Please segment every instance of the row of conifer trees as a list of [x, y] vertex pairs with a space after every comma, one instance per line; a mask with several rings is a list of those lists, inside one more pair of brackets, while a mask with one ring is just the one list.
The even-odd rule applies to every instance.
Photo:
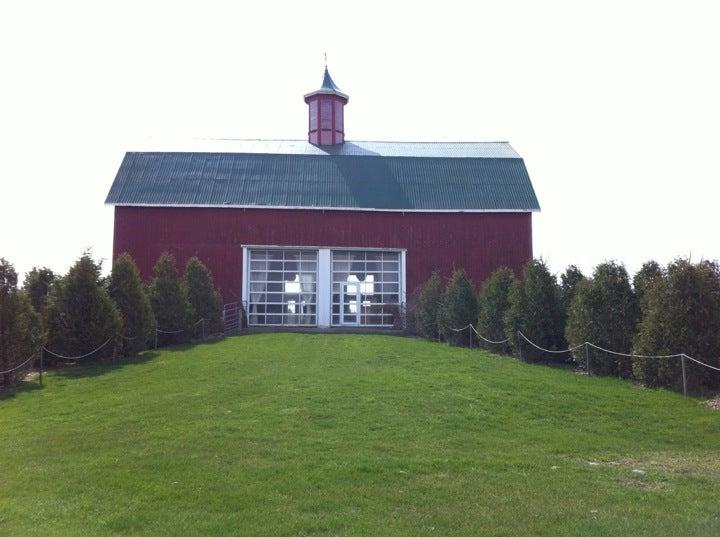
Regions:
[[[679, 259], [663, 267], [654, 261], [646, 262], [632, 280], [622, 264], [614, 262], [601, 263], [588, 278], [575, 266], [571, 266], [557, 279], [542, 260], [531, 260], [525, 266], [520, 279], [509, 269], [501, 267], [482, 284], [477, 295], [464, 270], [455, 270], [445, 285], [436, 273], [417, 292], [413, 309], [414, 325], [417, 334], [431, 339], [443, 339], [453, 344], [466, 345], [472, 342], [467, 331], [453, 331], [472, 323], [483, 337], [493, 341], [509, 340], [501, 344], [489, 344], [478, 338], [478, 344], [496, 352], [512, 353], [529, 362], [554, 362], [571, 361], [594, 374], [617, 376], [636, 380], [649, 387], [665, 387], [682, 390], [682, 363], [680, 358], [651, 358], [618, 356], [583, 344], [587, 341], [609, 350], [627, 354], [660, 356], [683, 353], [720, 368], [720, 269], [715, 262]], [[720, 373], [685, 359], [688, 390], [698, 393], [714, 392], [720, 388]], [[553, 351], [582, 346], [571, 353], [544, 353], [521, 338], [520, 332], [539, 346]]]
[[[134, 261], [129, 254], [122, 254], [116, 259], [109, 277], [102, 277], [102, 263], [95, 261], [87, 251], [75, 263], [64, 276], [60, 277], [47, 268], [33, 268], [26, 276], [22, 286], [18, 286], [18, 277], [13, 265], [0, 258], [0, 372], [12, 369], [34, 354], [44, 345], [55, 353], [66, 356], [80, 356], [99, 348], [89, 359], [103, 359], [133, 355], [152, 346], [184, 342], [201, 335], [208, 335], [222, 330], [222, 308], [220, 296], [214, 287], [211, 273], [197, 257], [189, 258], [182, 275], [177, 270], [175, 258], [170, 253], [163, 253], [156, 262], [152, 279], [146, 286]], [[11, 384], [27, 372], [23, 369], [12, 374], [0, 375], [0, 386]], [[46, 355], [47, 360], [52, 362], [54, 356]]]

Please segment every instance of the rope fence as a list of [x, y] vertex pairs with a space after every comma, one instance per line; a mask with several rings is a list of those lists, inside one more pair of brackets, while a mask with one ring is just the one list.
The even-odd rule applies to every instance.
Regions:
[[[588, 375], [591, 375], [590, 356], [587, 349], [591, 348], [618, 356], [631, 358], [650, 359], [675, 359], [679, 358], [681, 361], [683, 388], [683, 395], [687, 396], [687, 382], [686, 359], [706, 368], [720, 372], [720, 368], [706, 363], [690, 356], [684, 353], [680, 353], [665, 355], [647, 355], [627, 353], [620, 352], [605, 348], [588, 341], [566, 349], [555, 350], [542, 347], [531, 340], [520, 331], [518, 330], [517, 334], [523, 340], [540, 351], [552, 354], [572, 353], [576, 351], [584, 348], [586, 363], [585, 367]], [[495, 344], [501, 344], [508, 343], [510, 338], [498, 341], [494, 341], [484, 337], [478, 332], [471, 323], [461, 328], [449, 328], [454, 332], [461, 332], [470, 329], [470, 346], [473, 346], [472, 334], [474, 333], [478, 338], [488, 343]], [[520, 348], [520, 356], [522, 359], [522, 348]]]
[[[42, 345], [39, 350], [39, 365], [38, 369], [40, 386], [43, 382], [44, 362], [45, 353], [57, 359], [76, 363], [97, 353], [116, 338], [110, 337], [95, 349], [81, 355], [73, 356], [67, 356], [49, 349], [46, 345]], [[172, 330], [163, 330], [156, 327], [155, 332], [155, 348], [158, 348], [158, 334], [165, 334], [169, 335], [178, 334], [194, 330], [198, 325], [202, 324], [202, 339], [205, 339], [206, 333], [206, 324], [209, 319], [201, 317], [188, 329]], [[38, 353], [33, 353], [30, 357], [23, 362], [5, 371], [0, 371], [0, 375], [4, 375], [12, 373], [21, 369], [29, 364], [32, 364], [37, 358]], [[132, 336], [120, 335], [121, 338], [128, 341], [132, 341], [136, 340], [138, 336]]]
[[35, 353], [33, 353], [27, 360], [20, 364], [10, 369], [4, 371], [0, 371], [0, 375], [3, 375], [11, 373], [20, 369], [35, 359]]

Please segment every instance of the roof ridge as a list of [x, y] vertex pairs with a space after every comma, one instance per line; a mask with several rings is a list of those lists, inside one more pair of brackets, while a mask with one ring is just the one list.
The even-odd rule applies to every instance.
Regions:
[[[345, 139], [345, 143], [387, 143], [410, 144], [510, 144], [509, 140], [460, 140], [448, 141], [398, 140], [379, 140], [357, 139]], [[307, 139], [283, 138], [190, 138], [188, 140], [228, 141], [249, 141], [272, 142], [307, 142]]]

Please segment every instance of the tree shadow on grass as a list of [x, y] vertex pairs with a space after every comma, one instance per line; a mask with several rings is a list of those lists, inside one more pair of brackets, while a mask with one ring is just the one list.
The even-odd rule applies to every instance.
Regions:
[[0, 401], [11, 399], [23, 392], [30, 392], [42, 389], [42, 386], [40, 386], [38, 376], [35, 375], [30, 379], [25, 380], [12, 387], [4, 388], [0, 391]]
[[224, 340], [224, 338], [217, 338], [182, 344], [170, 347], [160, 347], [157, 349], [149, 349], [136, 356], [127, 358], [120, 358], [113, 362], [109, 361], [72, 365], [50, 369], [54, 374], [67, 378], [84, 378], [101, 376], [124, 368], [142, 364], [149, 362], [157, 358], [161, 353], [170, 353], [185, 352], [201, 346], [215, 345]]

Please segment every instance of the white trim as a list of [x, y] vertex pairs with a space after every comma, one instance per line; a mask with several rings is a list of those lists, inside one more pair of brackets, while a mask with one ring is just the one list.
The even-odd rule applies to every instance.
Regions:
[[401, 304], [406, 304], [406, 258], [407, 252], [404, 248], [400, 253], [399, 266], [399, 284], [400, 296], [399, 296]]
[[242, 281], [241, 300], [244, 307], [249, 304], [249, 259], [248, 250], [245, 246], [242, 249]]
[[141, 203], [118, 203], [106, 202], [105, 205], [121, 207], [143, 207], [166, 208], [214, 208], [237, 209], [257, 209], [302, 210], [341, 211], [355, 211], [378, 212], [403, 213], [527, 213], [540, 212], [540, 208], [526, 209], [397, 209], [375, 208], [343, 207], [294, 206], [249, 205], [213, 204], [163, 204]]
[[378, 251], [401, 252], [406, 250], [402, 248], [382, 247], [348, 247], [342, 246], [312, 245], [303, 246], [291, 245], [271, 245], [249, 244], [242, 244], [242, 248], [263, 249], [271, 249], [275, 248], [280, 249], [289, 249], [293, 250], [297, 249], [308, 250], [319, 250], [321, 249], [336, 250], [365, 251]]
[[316, 295], [316, 318], [317, 326], [322, 327], [330, 327], [331, 323], [331, 302], [332, 298], [331, 267], [331, 252], [329, 248], [318, 248]]
[[[405, 303], [406, 297], [406, 249], [398, 248], [349, 247], [337, 246], [303, 246], [243, 244], [242, 267], [243, 271], [242, 282], [242, 301], [249, 307], [250, 256], [248, 252], [252, 249], [309, 250], [317, 253], [316, 275], [315, 316], [315, 324], [303, 325], [288, 325], [254, 324], [250, 326], [271, 326], [316, 327], [327, 328], [334, 326], [341, 326], [332, 323], [333, 289], [333, 251], [360, 251], [393, 252], [398, 253], [398, 287], [397, 298], [401, 305]], [[383, 327], [387, 328], [387, 325], [356, 325], [362, 328]], [[383, 292], [379, 295], [395, 294]], [[274, 281], [268, 283], [279, 283]]]

